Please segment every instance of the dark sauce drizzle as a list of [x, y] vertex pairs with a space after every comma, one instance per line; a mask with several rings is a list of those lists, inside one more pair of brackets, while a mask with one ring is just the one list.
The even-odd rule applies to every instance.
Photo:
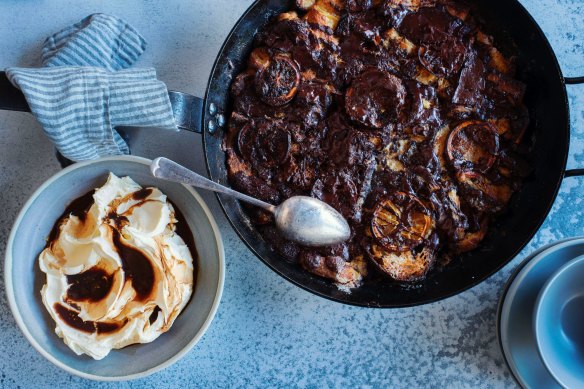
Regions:
[[125, 321], [121, 323], [113, 322], [106, 322], [84, 321], [79, 317], [77, 312], [67, 307], [60, 303], [55, 303], [54, 308], [61, 319], [70, 326], [81, 331], [89, 333], [93, 333], [97, 332], [99, 334], [113, 332], [122, 327], [127, 323]]
[[177, 222], [175, 225], [175, 233], [179, 235], [183, 240], [189, 249], [191, 256], [193, 260], [193, 282], [195, 283], [197, 278], [198, 266], [198, 254], [193, 234], [184, 216], [180, 210], [175, 203], [167, 199], [168, 202], [173, 206]]
[[149, 318], [149, 322], [151, 326], [157, 319], [158, 317], [158, 315], [161, 310], [159, 306], [156, 306], [152, 312]]
[[150, 294], [154, 286], [155, 277], [152, 265], [147, 257], [138, 249], [123, 243], [122, 238], [118, 230], [112, 229], [113, 244], [116, 250], [119, 254], [122, 261], [122, 267], [125, 273], [125, 276], [130, 279], [139, 299], [144, 299]]
[[139, 190], [134, 192], [133, 192], [131, 197], [135, 200], [139, 200], [138, 201], [146, 199], [153, 191], [153, 189], [151, 188], [143, 188]]
[[113, 284], [113, 275], [109, 274], [103, 269], [96, 267], [94, 267], [81, 273], [67, 276], [69, 287], [67, 291], [67, 300], [80, 301], [99, 301], [107, 296], [111, 289]]
[[85, 221], [88, 212], [94, 201], [93, 198], [94, 190], [88, 192], [80, 197], [72, 201], [66, 208], [53, 227], [48, 237], [47, 242], [47, 247], [52, 242], [58, 239], [60, 232], [60, 228], [63, 221], [71, 215], [78, 217], [81, 221]]

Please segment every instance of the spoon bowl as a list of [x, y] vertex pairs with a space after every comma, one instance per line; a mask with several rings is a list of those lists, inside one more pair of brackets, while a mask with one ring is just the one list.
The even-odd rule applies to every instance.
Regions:
[[351, 231], [349, 225], [342, 215], [329, 205], [317, 199], [306, 196], [294, 196], [281, 203], [274, 211], [275, 223], [283, 237], [305, 246], [311, 246], [332, 245], [349, 239]]

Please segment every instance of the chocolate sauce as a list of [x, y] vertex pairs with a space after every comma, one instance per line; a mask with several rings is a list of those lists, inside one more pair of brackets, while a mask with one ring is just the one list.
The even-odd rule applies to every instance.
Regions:
[[430, 8], [424, 8], [416, 12], [409, 12], [398, 25], [398, 30], [406, 36], [412, 41], [417, 44], [438, 43], [443, 40], [444, 36], [451, 37], [459, 37], [461, 34], [461, 25], [464, 23], [439, 7], [434, 7]]
[[107, 216], [108, 219], [110, 223], [110, 225], [113, 225], [117, 230], [121, 230], [125, 225], [129, 224], [129, 220], [126, 216], [120, 215], [113, 211], [110, 211]]
[[65, 211], [63, 215], [67, 215], [72, 214], [70, 215], [76, 216], [82, 221], [86, 220], [87, 213], [94, 202], [93, 195], [95, 193], [95, 189], [78, 198], [72, 201], [69, 205]]
[[381, 128], [389, 123], [404, 120], [401, 114], [406, 99], [407, 93], [402, 81], [398, 78], [386, 72], [375, 69], [364, 71], [359, 77], [354, 79], [346, 94], [345, 110], [350, 115], [353, 120], [368, 127]]
[[54, 308], [57, 313], [62, 320], [70, 326], [79, 330], [85, 332], [91, 333], [96, 332], [95, 324], [91, 321], [83, 321], [80, 317], [79, 319], [78, 313], [70, 309], [59, 303], [55, 303]]
[[150, 196], [153, 191], [153, 188], [143, 188], [139, 190], [132, 193], [131, 198], [132, 196], [132, 199], [140, 201], [145, 199], [149, 196]]
[[123, 243], [119, 230], [112, 229], [112, 238], [113, 244], [121, 259], [124, 272], [126, 278], [131, 280], [132, 286], [136, 292], [139, 299], [145, 299], [151, 292], [154, 286], [155, 278], [153, 266], [147, 256], [143, 254], [141, 250]]
[[178, 207], [170, 200], [166, 200], [173, 206], [175, 215], [177, 222], [175, 225], [175, 233], [179, 235], [183, 240], [189, 249], [191, 256], [193, 260], [193, 283], [196, 283], [197, 278], [198, 266], [198, 254], [195, 243], [194, 236], [184, 216]]
[[61, 319], [68, 325], [78, 330], [89, 333], [96, 333], [100, 334], [113, 332], [122, 327], [126, 323], [106, 322], [85, 321], [80, 318], [77, 312], [67, 307], [60, 303], [55, 303], [54, 308]]
[[86, 220], [87, 213], [94, 202], [93, 195], [95, 191], [93, 190], [72, 201], [66, 208], [53, 227], [48, 237], [47, 241], [47, 245], [54, 241], [58, 239], [60, 232], [60, 227], [64, 219], [68, 218], [71, 215], [76, 216], [82, 221]]
[[67, 291], [67, 300], [80, 301], [89, 301], [93, 302], [101, 300], [107, 296], [111, 289], [113, 284], [113, 275], [109, 274], [103, 269], [96, 267], [77, 274], [67, 276], [67, 280], [70, 285]]
[[123, 324], [119, 324], [114, 322], [94, 322], [96, 329], [98, 334], [101, 334], [113, 332], [117, 330], [123, 326]]
[[158, 316], [158, 315], [161, 310], [159, 306], [156, 306], [154, 310], [152, 312], [149, 318], [149, 322], [151, 325], [157, 320]]

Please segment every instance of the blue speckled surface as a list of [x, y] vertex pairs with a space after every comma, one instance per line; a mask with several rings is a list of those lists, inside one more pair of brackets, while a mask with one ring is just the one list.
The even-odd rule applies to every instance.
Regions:
[[[214, 197], [203, 192], [220, 225], [226, 246], [227, 273], [223, 300], [214, 323], [198, 345], [177, 364], [146, 379], [119, 384], [118, 387], [231, 386], [261, 386], [280, 387], [285, 385], [341, 387], [354, 386], [501, 388], [515, 386], [497, 345], [495, 325], [497, 303], [505, 280], [526, 254], [553, 240], [584, 234], [584, 221], [581, 200], [584, 194], [584, 180], [571, 177], [564, 182], [553, 209], [539, 232], [522, 253], [501, 271], [480, 285], [455, 297], [422, 307], [394, 310], [372, 310], [345, 306], [316, 297], [284, 281], [255, 258], [237, 237], [223, 216]], [[171, 88], [202, 94], [216, 53], [229, 29], [249, 4], [251, 0], [131, 1], [64, 1], [3, 0], [0, 4], [0, 68], [11, 65], [38, 66], [41, 41], [51, 33], [93, 12], [113, 13], [132, 22], [151, 44], [139, 64], [155, 66], [161, 79]], [[0, 257], [3, 262], [5, 241], [17, 212], [35, 188], [59, 169], [51, 146], [32, 117], [21, 113], [0, 112], [0, 205]], [[4, 293], [0, 293], [0, 387], [105, 387], [110, 385], [87, 381], [70, 375], [51, 365], [31, 347], [20, 332], [10, 314]], [[520, 0], [539, 23], [551, 42], [566, 76], [584, 76], [584, 0]], [[189, 133], [167, 133], [139, 130], [132, 134], [134, 153], [145, 157], [169, 156], [200, 172], [205, 172], [199, 137]], [[584, 86], [568, 87], [573, 127], [568, 167], [584, 167]]]

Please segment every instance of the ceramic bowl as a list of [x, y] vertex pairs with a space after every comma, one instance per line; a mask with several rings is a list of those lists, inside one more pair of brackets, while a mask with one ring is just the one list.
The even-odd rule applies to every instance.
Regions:
[[[132, 156], [106, 158], [72, 165], [52, 177], [37, 190], [23, 207], [15, 222], [8, 240], [5, 263], [5, 284], [10, 307], [18, 325], [32, 345], [51, 362], [70, 373], [89, 379], [113, 381], [140, 378], [167, 367], [183, 356], [197, 343], [211, 323], [216, 311], [222, 294], [224, 279], [224, 250], [220, 233], [212, 215], [202, 199], [192, 188], [179, 184], [158, 180], [151, 175], [149, 168], [150, 160]], [[85, 355], [79, 356], [69, 349], [55, 333], [55, 324], [42, 303], [40, 291], [46, 276], [40, 271], [37, 258], [44, 247], [51, 228], [70, 202], [91, 190], [104, 184], [110, 171], [119, 176], [129, 176], [142, 186], [155, 186], [161, 189], [183, 214], [194, 236], [196, 247], [199, 255], [197, 279], [192, 299], [177, 319], [170, 330], [151, 343], [134, 345], [118, 350], [114, 350], [102, 360], [97, 361]]]
[[546, 283], [539, 295], [536, 303], [534, 319], [534, 330], [539, 353], [548, 370], [561, 385], [568, 388], [584, 387], [584, 381], [584, 331], [584, 256], [579, 256], [558, 269]]
[[525, 388], [538, 388], [563, 389], [548, 370], [539, 354], [536, 342], [533, 321], [537, 298], [546, 283], [558, 269], [575, 258], [584, 255], [584, 238], [571, 238], [562, 241], [547, 245], [530, 254], [519, 264], [507, 283], [502, 293], [498, 310], [497, 331], [499, 343], [506, 363], [512, 375], [516, 379], [518, 386]]

